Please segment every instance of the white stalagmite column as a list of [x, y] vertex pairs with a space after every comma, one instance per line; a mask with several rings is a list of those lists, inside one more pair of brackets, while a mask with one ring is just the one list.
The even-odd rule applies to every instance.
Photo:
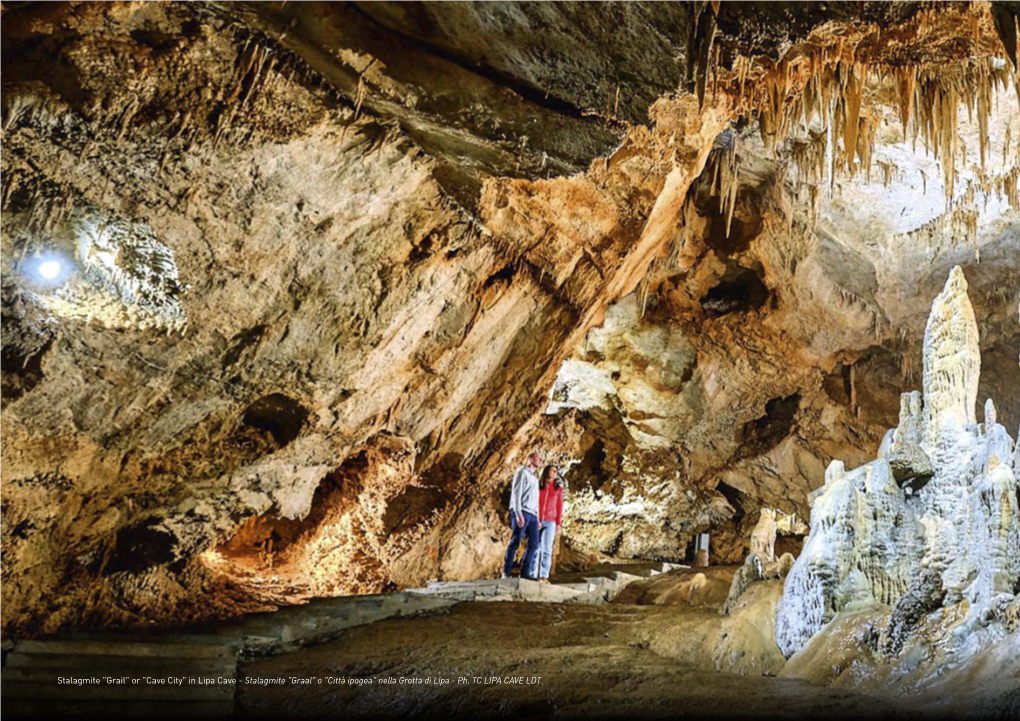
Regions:
[[923, 346], [923, 379], [924, 445], [929, 454], [941, 444], [939, 440], [947, 428], [957, 429], [977, 423], [975, 413], [980, 372], [979, 332], [974, 312], [967, 294], [968, 285], [960, 267], [956, 266], [952, 270], [943, 290], [934, 300], [925, 331]]
[[873, 606], [891, 607], [891, 617], [904, 633], [935, 633], [914, 625], [918, 611], [941, 614], [939, 640], [947, 654], [963, 659], [982, 647], [977, 628], [991, 640], [1010, 633], [1007, 609], [1020, 585], [1020, 503], [1017, 480], [1020, 475], [1020, 449], [998, 421], [994, 402], [986, 402], [983, 426], [976, 423], [975, 410], [980, 369], [979, 332], [963, 274], [957, 266], [933, 304], [925, 334], [923, 409], [917, 392], [903, 393], [899, 426], [885, 437], [878, 460], [849, 471], [841, 461], [833, 460], [825, 474], [825, 485], [808, 496], [812, 503], [810, 535], [785, 581], [784, 593], [777, 606], [774, 634], [777, 645], [787, 658], [798, 651], [838, 613]]

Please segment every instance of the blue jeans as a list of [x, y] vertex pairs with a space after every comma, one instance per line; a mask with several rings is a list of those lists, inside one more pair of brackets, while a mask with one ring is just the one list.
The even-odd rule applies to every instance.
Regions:
[[524, 518], [524, 525], [519, 527], [515, 514], [511, 512], [511, 520], [512, 536], [506, 553], [503, 572], [507, 577], [511, 575], [513, 565], [522, 536], [527, 536], [527, 547], [521, 567], [521, 576], [534, 579], [533, 568], [538, 551], [539, 539], [539, 523], [536, 515], [526, 512], [522, 514]]
[[537, 574], [533, 574], [541, 578], [548, 579], [550, 574], [553, 549], [557, 529], [557, 525], [555, 521], [542, 521], [540, 531], [540, 560], [536, 559]]

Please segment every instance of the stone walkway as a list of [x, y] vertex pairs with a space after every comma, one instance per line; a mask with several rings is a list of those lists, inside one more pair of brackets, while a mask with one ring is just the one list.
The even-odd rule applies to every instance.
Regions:
[[90, 715], [162, 715], [226, 717], [232, 715], [238, 659], [273, 655], [332, 640], [345, 630], [384, 619], [442, 613], [461, 602], [523, 601], [549, 603], [600, 603], [610, 601], [631, 582], [684, 567], [665, 563], [601, 566], [583, 574], [562, 574], [550, 585], [519, 578], [454, 582], [432, 582], [426, 587], [398, 593], [318, 599], [308, 603], [192, 629], [190, 633], [76, 634], [67, 637], [19, 641], [7, 656], [0, 681], [6, 713], [15, 715], [80, 713]]
[[558, 575], [548, 584], [518, 578], [470, 581], [433, 582], [424, 588], [414, 589], [415, 593], [463, 601], [524, 601], [554, 603], [596, 603], [610, 601], [629, 584], [638, 580], [685, 567], [680, 565], [665, 563], [643, 563], [623, 565], [605, 565], [584, 573]]

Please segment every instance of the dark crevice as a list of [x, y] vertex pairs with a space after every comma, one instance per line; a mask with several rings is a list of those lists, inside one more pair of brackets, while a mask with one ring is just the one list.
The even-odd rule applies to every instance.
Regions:
[[803, 549], [804, 541], [806, 536], [802, 534], [795, 534], [785, 535], [779, 534], [776, 538], [774, 546], [775, 557], [779, 558], [788, 552], [795, 557], [799, 556]]
[[159, 55], [174, 51], [180, 44], [180, 40], [177, 36], [172, 36], [158, 30], [146, 29], [137, 29], [130, 31], [130, 36], [138, 43], [152, 48]]
[[601, 440], [596, 439], [594, 443], [589, 447], [583, 456], [580, 464], [573, 474], [580, 482], [594, 490], [599, 489], [606, 480], [603, 469], [607, 457], [605, 445]]
[[514, 274], [514, 270], [513, 266], [508, 264], [499, 270], [490, 275], [484, 282], [482, 286], [482, 290], [486, 290], [497, 284], [508, 283], [512, 282]]
[[98, 561], [96, 565], [100, 574], [106, 576], [123, 572], [137, 574], [156, 566], [169, 563], [175, 559], [176, 538], [166, 530], [157, 527], [158, 520], [149, 519], [141, 523], [118, 532], [108, 559]]
[[48, 340], [39, 351], [27, 357], [21, 353], [19, 348], [11, 345], [5, 345], [0, 356], [0, 362], [3, 372], [0, 378], [0, 397], [6, 401], [14, 401], [37, 386], [44, 376], [41, 365], [42, 361], [53, 340]]
[[734, 509], [735, 513], [732, 519], [735, 523], [739, 523], [742, 518], [747, 514], [740, 500], [742, 493], [737, 489], [724, 482], [720, 481], [716, 487], [716, 489], [727, 501]]
[[700, 300], [702, 307], [710, 317], [717, 317], [735, 312], [745, 312], [761, 308], [769, 299], [769, 289], [754, 270], [740, 266], [732, 266], [727, 271], [719, 283], [708, 291]]
[[846, 406], [850, 404], [851, 395], [850, 372], [850, 365], [838, 364], [832, 372], [825, 375], [822, 382], [822, 387], [828, 398], [833, 402], [840, 405]]
[[796, 415], [799, 410], [801, 397], [797, 393], [783, 398], [774, 398], [767, 402], [764, 415], [743, 425], [740, 434], [740, 445], [733, 460], [739, 460], [764, 454], [773, 449], [792, 432]]
[[242, 424], [269, 433], [278, 447], [282, 448], [298, 437], [310, 414], [308, 410], [295, 400], [283, 394], [275, 393], [257, 400], [248, 407], [242, 417]]

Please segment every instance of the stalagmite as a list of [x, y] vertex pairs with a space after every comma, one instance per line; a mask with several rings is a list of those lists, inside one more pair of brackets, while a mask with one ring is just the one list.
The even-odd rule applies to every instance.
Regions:
[[967, 296], [967, 282], [960, 268], [955, 266], [943, 290], [934, 300], [924, 335], [923, 372], [924, 444], [930, 448], [941, 447], [947, 435], [951, 436], [966, 426], [976, 423], [975, 411], [980, 371], [979, 336], [975, 314]]
[[[991, 399], [986, 403], [984, 425], [976, 424], [975, 407], [980, 367], [977, 326], [961, 268], [955, 267], [932, 306], [923, 344], [924, 391], [902, 394], [899, 426], [883, 439], [878, 459], [850, 472], [834, 460], [826, 472], [824, 487], [812, 495], [811, 534], [788, 578], [776, 618], [776, 641], [786, 657], [792, 655], [840, 611], [876, 605], [895, 606], [931, 596], [920, 589], [936, 573], [940, 602], [951, 604], [966, 600], [961, 625], [969, 618], [994, 618], [1020, 583], [1020, 515], [1017, 508], [1016, 445], [998, 419]], [[973, 653], [973, 647], [959, 645], [954, 653]]]
[[720, 611], [724, 614], [729, 615], [737, 602], [753, 583], [765, 579], [762, 560], [753, 552], [747, 556], [743, 565], [735, 572], [727, 597]]
[[775, 553], [775, 544], [777, 529], [776, 517], [777, 511], [771, 508], [762, 508], [758, 524], [754, 528], [751, 535], [751, 554], [756, 556], [765, 564], [772, 563], [776, 560]]

